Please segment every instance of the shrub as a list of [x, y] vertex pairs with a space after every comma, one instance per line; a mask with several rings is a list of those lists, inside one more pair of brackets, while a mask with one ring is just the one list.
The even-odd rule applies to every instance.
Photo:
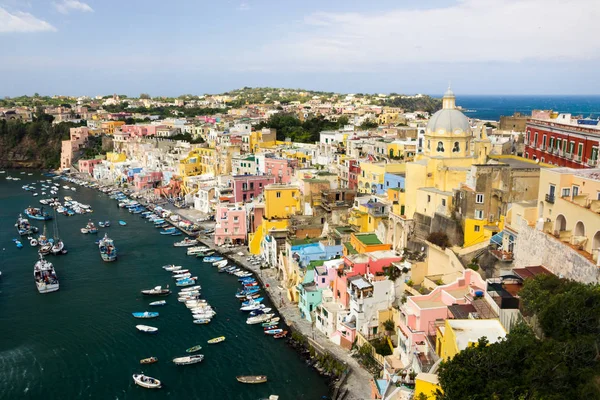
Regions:
[[451, 244], [449, 238], [447, 234], [443, 232], [433, 232], [428, 235], [427, 240], [432, 243], [444, 249], [448, 247], [450, 247]]

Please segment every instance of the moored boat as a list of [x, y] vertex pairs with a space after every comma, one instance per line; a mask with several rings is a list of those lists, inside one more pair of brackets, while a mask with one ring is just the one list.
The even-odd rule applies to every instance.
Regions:
[[267, 376], [263, 375], [256, 375], [254, 376], [236, 376], [236, 378], [239, 382], [249, 384], [257, 384], [267, 382]]
[[152, 295], [165, 296], [170, 294], [171, 292], [168, 288], [163, 290], [161, 286], [156, 286], [155, 288], [146, 290], [142, 290], [141, 293], [144, 295]]
[[118, 225], [125, 226], [128, 224], [124, 221], [120, 220], [119, 223], [120, 224]]
[[207, 324], [211, 322], [211, 319], [207, 318], [203, 318], [205, 319], [194, 319], [193, 323], [196, 324]]
[[171, 361], [177, 365], [189, 365], [201, 362], [204, 358], [204, 355], [200, 354], [199, 355], [195, 355], [180, 357], [175, 358]]
[[187, 287], [185, 288], [180, 290], [180, 293], [184, 293], [201, 290], [201, 286], [199, 285], [195, 285], [197, 286]]
[[202, 346], [200, 345], [196, 345], [192, 347], [187, 349], [186, 350], [187, 353], [193, 353], [198, 351], [202, 349]]
[[28, 208], [24, 210], [24, 214], [26, 215], [30, 218], [37, 220], [50, 220], [53, 218], [46, 212], [45, 212], [43, 206], [42, 208], [38, 208], [28, 207]]
[[177, 247], [188, 247], [196, 245], [198, 243], [196, 239], [185, 238], [185, 239], [179, 242], [174, 243], [174, 246]]
[[134, 374], [133, 377], [134, 382], [138, 385], [145, 388], [153, 389], [157, 389], [161, 388], [161, 381], [155, 378], [150, 377], [142, 374]]
[[148, 357], [150, 358], [145, 358], [140, 360], [140, 364], [150, 364], [158, 362], [158, 358], [156, 357]]
[[207, 343], [212, 344], [214, 344], [222, 342], [225, 340], [225, 336], [221, 336], [219, 337], [218, 337], [208, 340]]
[[275, 334], [273, 337], [276, 339], [278, 339], [286, 337], [288, 333], [288, 331], [283, 331], [283, 332]]
[[161, 268], [165, 269], [165, 270], [170, 272], [174, 271], [179, 270], [183, 267], [180, 266], [170, 265], [166, 265]]
[[144, 325], [136, 325], [136, 329], [141, 332], [153, 334], [158, 332], [158, 328], [150, 326]]
[[34, 279], [39, 293], [46, 293], [53, 292], [59, 290], [59, 282], [52, 263], [48, 262], [41, 254], [40, 259], [35, 263], [34, 268]]
[[133, 317], [143, 319], [155, 318], [159, 317], [159, 313], [157, 312], [152, 312], [147, 311], [143, 312], [134, 312], [132, 313]]
[[223, 257], [217, 256], [212, 256], [208, 257], [204, 257], [202, 261], [207, 263], [211, 263], [223, 260]]
[[161, 306], [166, 305], [166, 301], [164, 300], [159, 300], [161, 301], [156, 301], [149, 303], [149, 306]]
[[251, 317], [247, 319], [246, 323], [250, 325], [265, 322], [272, 318], [275, 315], [271, 313], [267, 314], [262, 314], [257, 316]]
[[19, 214], [17, 221], [15, 224], [16, 229], [17, 228], [19, 235], [23, 236], [25, 235], [29, 235], [38, 232], [38, 228], [30, 224], [28, 219], [24, 218], [23, 218], [21, 214]]

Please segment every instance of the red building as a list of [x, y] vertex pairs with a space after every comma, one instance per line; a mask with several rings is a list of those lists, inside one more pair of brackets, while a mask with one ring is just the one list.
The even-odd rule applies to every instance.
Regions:
[[575, 168], [594, 168], [598, 166], [600, 139], [600, 127], [597, 120], [571, 118], [571, 114], [560, 114], [555, 118], [533, 118], [527, 121], [526, 130], [524, 157], [559, 166]]
[[349, 167], [348, 189], [356, 189], [358, 186], [358, 177], [360, 176], [361, 172], [360, 163], [356, 160], [351, 160]]

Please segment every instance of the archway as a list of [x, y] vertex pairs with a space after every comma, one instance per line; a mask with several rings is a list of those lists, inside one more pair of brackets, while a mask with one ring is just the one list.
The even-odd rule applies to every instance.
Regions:
[[585, 236], [585, 227], [582, 221], [578, 221], [576, 225], [575, 224], [574, 236]]
[[592, 242], [592, 250], [595, 250], [600, 248], [600, 231], [597, 231], [594, 236]]
[[559, 214], [556, 219], [555, 224], [555, 228], [554, 230], [559, 232], [567, 230], [566, 229], [566, 224], [567, 226], [566, 218], [561, 214]]

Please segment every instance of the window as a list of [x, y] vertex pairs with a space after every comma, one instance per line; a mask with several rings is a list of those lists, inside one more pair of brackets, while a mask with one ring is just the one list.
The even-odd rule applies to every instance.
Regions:
[[483, 204], [484, 200], [484, 194], [476, 194], [476, 196], [475, 203], [479, 204]]
[[573, 197], [578, 196], [579, 194], [579, 187], [577, 186], [572, 186], [572, 191]]
[[480, 232], [480, 227], [479, 225], [475, 225], [474, 227], [474, 231], [476, 232]]
[[429, 203], [431, 200], [431, 196], [429, 195], [427, 195], [427, 202]]
[[541, 162], [544, 163], [545, 161], [545, 157], [541, 157]]
[[475, 210], [474, 216], [475, 214], [475, 219], [482, 220], [483, 218], [483, 210]]
[[534, 141], [533, 145], [536, 147], [537, 147], [538, 139], [538, 134], [536, 131], [534, 137]]
[[561, 140], [562, 139], [558, 138], [556, 144], [556, 149], [559, 150], [563, 147], [562, 146]]
[[529, 154], [527, 153], [525, 153], [524, 156], [526, 159], [529, 159]]
[[454, 146], [453, 147], [452, 152], [456, 153], [460, 151], [459, 142], [454, 142]]
[[598, 147], [592, 147], [592, 149], [590, 159], [592, 161], [596, 161], [598, 158]]
[[446, 199], [442, 199], [441, 203], [443, 207], [444, 206], [445, 208], [446, 204]]
[[543, 135], [542, 142], [542, 147], [545, 147], [546, 146], [546, 142], [547, 138], [546, 135]]
[[577, 153], [579, 157], [581, 157], [583, 152], [583, 143], [579, 143], [578, 148], [578, 153]]
[[427, 142], [427, 149], [430, 150], [431, 146], [431, 142], [429, 139]]
[[570, 142], [569, 143], [569, 152], [567, 153], [572, 154], [574, 153], [575, 144], [576, 143], [572, 141]]
[[562, 191], [562, 196], [560, 197], [570, 197], [570, 188], [563, 188]]
[[551, 137], [550, 140], [549, 145], [549, 149], [555, 148], [554, 147], [554, 137]]
[[443, 143], [442, 141], [439, 141], [437, 147], [436, 151], [439, 152], [444, 152], [444, 148]]
[[276, 196], [277, 198], [281, 198], [281, 192], [276, 192]]
[[321, 282], [324, 283], [325, 283], [325, 278], [323, 278], [325, 277], [321, 278]]
[[236, 223], [239, 219], [239, 217], [238, 216], [234, 216], [234, 218], [233, 218]]

